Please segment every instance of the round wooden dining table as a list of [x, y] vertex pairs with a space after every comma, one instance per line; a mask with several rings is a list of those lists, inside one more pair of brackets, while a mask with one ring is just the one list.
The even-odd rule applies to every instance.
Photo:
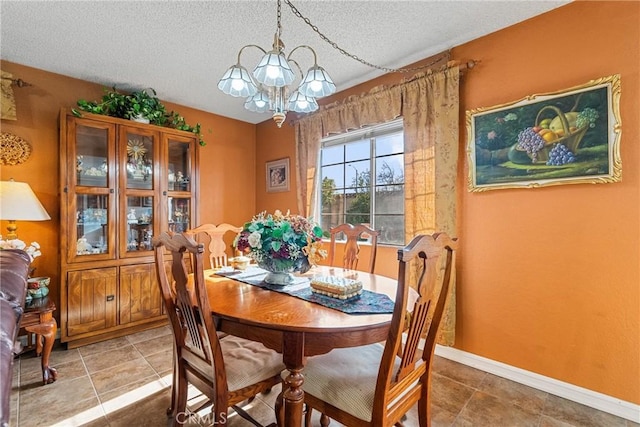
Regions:
[[[386, 340], [392, 314], [349, 314], [289, 295], [217, 275], [211, 270], [205, 270], [210, 307], [218, 330], [248, 339], [261, 342], [266, 346], [282, 354], [284, 363], [289, 373], [283, 386], [285, 426], [300, 426], [302, 422], [304, 397], [304, 365], [307, 357], [326, 353], [333, 349], [364, 345]], [[318, 266], [303, 275], [310, 278], [315, 275], [329, 276], [333, 275], [354, 278], [361, 281], [364, 289], [388, 295], [394, 301], [396, 297], [397, 281], [388, 277], [340, 268]]]

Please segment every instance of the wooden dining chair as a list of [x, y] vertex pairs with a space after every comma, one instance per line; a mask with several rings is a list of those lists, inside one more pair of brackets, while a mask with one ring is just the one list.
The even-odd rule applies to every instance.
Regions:
[[[212, 405], [212, 426], [226, 423], [228, 407], [233, 407], [239, 415], [255, 423], [237, 404], [269, 390], [281, 382], [281, 373], [285, 368], [280, 354], [266, 348], [263, 344], [229, 335], [222, 339], [218, 338], [215, 323], [210, 308], [203, 270], [203, 245], [196, 242], [189, 235], [164, 232], [152, 240], [155, 251], [156, 270], [163, 298], [174, 336], [174, 374], [171, 406], [168, 415], [172, 417], [172, 425], [177, 425], [184, 421], [183, 417], [186, 409], [188, 384], [192, 384], [207, 397]], [[193, 267], [193, 281], [189, 280], [184, 253], [191, 255]], [[173, 291], [168, 272], [172, 275], [175, 286]], [[170, 262], [170, 273], [165, 267], [165, 262]], [[201, 405], [196, 412], [207, 405]]]
[[204, 224], [192, 229], [188, 230], [187, 233], [195, 235], [202, 233], [206, 234], [209, 238], [209, 243], [208, 247], [209, 253], [210, 268], [214, 269], [228, 266], [228, 260], [226, 246], [224, 239], [224, 235], [228, 232], [238, 233], [242, 231], [242, 227], [237, 227], [227, 223], [223, 223], [217, 226], [213, 224]]
[[380, 233], [364, 224], [359, 224], [353, 225], [348, 223], [344, 223], [330, 229], [330, 251], [329, 260], [330, 266], [334, 266], [337, 236], [342, 232], [346, 239], [344, 249], [343, 262], [342, 267], [348, 269], [357, 270], [358, 266], [360, 247], [358, 242], [366, 235], [370, 236], [371, 248], [371, 253], [366, 271], [370, 273], [374, 273], [377, 250], [377, 240]]
[[[399, 267], [396, 300], [389, 332], [385, 344], [374, 344], [355, 348], [335, 349], [327, 354], [309, 358], [304, 371], [305, 378], [304, 385], [306, 412], [305, 419], [307, 427], [310, 423], [312, 408], [322, 412], [321, 425], [327, 427], [330, 418], [349, 426], [364, 426], [377, 427], [399, 425], [406, 412], [417, 402], [420, 427], [430, 426], [431, 415], [430, 400], [431, 370], [437, 334], [454, 271], [457, 241], [442, 233], [432, 235], [421, 235], [414, 238], [406, 247], [398, 250]], [[408, 311], [409, 287], [414, 284], [418, 294], [410, 318], [404, 315]], [[409, 268], [418, 268], [417, 283], [409, 283]]]

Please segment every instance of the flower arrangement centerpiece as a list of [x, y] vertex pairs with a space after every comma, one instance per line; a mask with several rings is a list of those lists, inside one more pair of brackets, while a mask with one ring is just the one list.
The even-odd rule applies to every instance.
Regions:
[[17, 249], [25, 251], [29, 255], [31, 262], [42, 254], [40, 250], [40, 245], [36, 242], [32, 242], [28, 247], [24, 241], [18, 239], [4, 240], [0, 234], [0, 249]]
[[276, 210], [273, 214], [261, 213], [253, 217], [251, 221], [246, 223], [234, 242], [236, 249], [256, 261], [257, 265], [270, 273], [264, 278], [267, 283], [284, 285], [293, 282], [290, 272], [306, 272], [321, 259], [326, 258], [326, 251], [321, 248], [322, 230], [318, 224], [303, 216], [286, 213]]

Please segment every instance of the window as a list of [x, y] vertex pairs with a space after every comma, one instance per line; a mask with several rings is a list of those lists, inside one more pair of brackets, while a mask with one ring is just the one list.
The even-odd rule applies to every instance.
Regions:
[[320, 172], [319, 183], [320, 189], [317, 193], [320, 198], [320, 224], [327, 234], [329, 229], [342, 223], [364, 223], [381, 232], [378, 243], [397, 245], [404, 245], [404, 145], [402, 121], [398, 120], [388, 123], [323, 139], [320, 157]]

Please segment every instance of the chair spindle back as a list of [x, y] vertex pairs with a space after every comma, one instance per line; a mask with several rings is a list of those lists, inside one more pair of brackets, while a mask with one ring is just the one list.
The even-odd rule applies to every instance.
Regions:
[[[454, 276], [455, 254], [457, 247], [457, 239], [453, 239], [442, 232], [431, 235], [421, 235], [414, 238], [410, 244], [398, 251], [399, 268], [396, 301], [390, 331], [383, 354], [376, 392], [376, 399], [386, 402], [388, 414], [395, 412], [403, 413], [414, 404], [425, 391], [420, 391], [420, 387], [426, 387], [426, 393], [430, 392], [431, 365], [439, 327], [443, 314], [451, 282]], [[410, 317], [407, 318], [409, 287], [416, 289], [418, 295], [412, 309]], [[411, 286], [409, 277], [413, 276], [408, 269], [417, 269], [415, 286]], [[373, 419], [382, 415], [382, 405], [375, 405]], [[403, 394], [405, 399], [396, 399]], [[405, 398], [413, 394], [413, 398]], [[400, 359], [398, 364], [396, 356]]]
[[[206, 314], [211, 312], [206, 291], [203, 269], [203, 259], [204, 247], [187, 235], [165, 232], [152, 240], [155, 249], [156, 267], [163, 298], [175, 337], [179, 361], [184, 360], [197, 369], [208, 369], [218, 363], [223, 363], [219, 342], [212, 317]], [[184, 254], [190, 255], [193, 269], [193, 289], [190, 289], [189, 275]], [[170, 270], [175, 286], [172, 288], [166, 266], [167, 261], [171, 265]], [[223, 378], [218, 378], [219, 384], [226, 384]], [[171, 261], [167, 260], [167, 255], [171, 255]]]
[[336, 236], [341, 233], [344, 233], [346, 240], [343, 258], [343, 268], [357, 270], [358, 266], [360, 248], [358, 241], [363, 234], [368, 234], [371, 239], [371, 255], [369, 259], [369, 263], [366, 271], [373, 273], [375, 268], [375, 264], [377, 251], [377, 240], [379, 235], [379, 231], [377, 231], [364, 224], [358, 224], [354, 225], [346, 223], [334, 227], [330, 231], [330, 257], [329, 262], [330, 266], [334, 266], [334, 261], [336, 249]]
[[242, 231], [242, 227], [237, 227], [227, 223], [223, 223], [217, 226], [213, 224], [203, 224], [193, 229], [188, 230], [187, 233], [190, 234], [197, 235], [204, 232], [210, 238], [208, 247], [209, 253], [210, 269], [225, 267], [228, 265], [227, 249], [224, 240], [224, 235], [228, 232], [238, 233]]

